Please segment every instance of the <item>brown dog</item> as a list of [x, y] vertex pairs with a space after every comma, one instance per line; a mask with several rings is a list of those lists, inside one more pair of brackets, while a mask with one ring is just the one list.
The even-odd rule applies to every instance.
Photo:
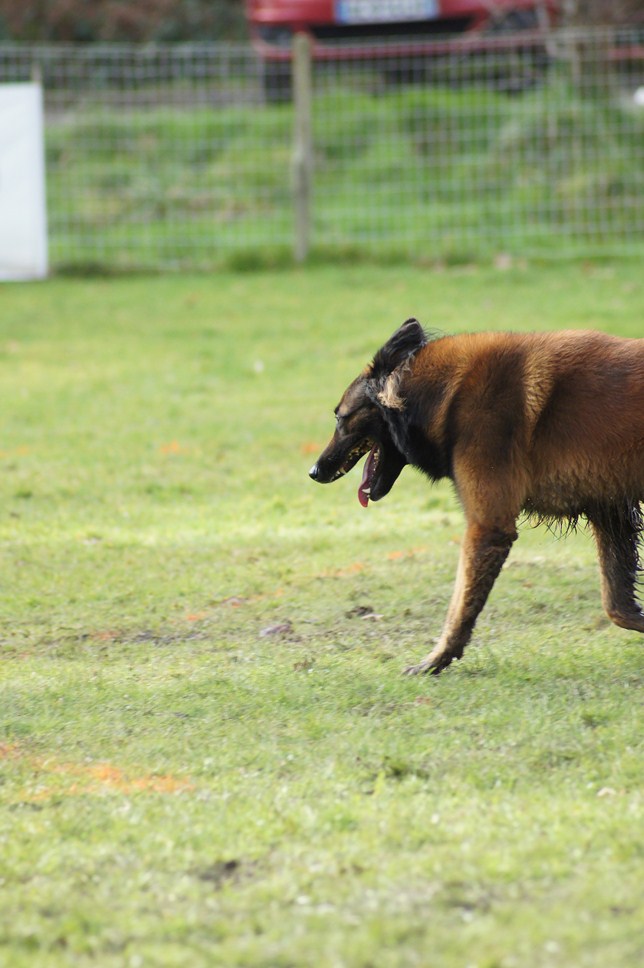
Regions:
[[467, 528], [462, 544], [455, 587], [440, 640], [420, 663], [407, 669], [407, 673], [439, 672], [461, 656], [497, 576], [517, 535], [516, 520], [522, 512], [550, 521], [588, 519], [596, 540], [601, 570], [603, 606], [611, 620], [623, 628], [644, 632], [644, 614], [635, 597], [639, 566], [638, 539], [644, 529], [641, 504], [644, 499], [644, 339], [622, 339], [595, 332], [570, 331], [538, 334], [486, 333], [429, 339], [415, 318], [398, 329], [361, 374], [349, 385], [336, 409], [336, 432], [309, 475], [324, 484], [344, 476], [364, 454], [368, 454], [357, 496], [364, 507], [388, 493], [406, 463], [415, 466], [433, 481], [446, 477], [452, 480], [465, 512]]

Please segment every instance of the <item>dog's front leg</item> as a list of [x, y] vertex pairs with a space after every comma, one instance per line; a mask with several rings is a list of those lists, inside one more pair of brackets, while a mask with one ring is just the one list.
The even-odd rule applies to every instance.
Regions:
[[455, 586], [444, 627], [437, 645], [419, 664], [409, 667], [404, 671], [410, 675], [431, 672], [436, 675], [455, 659], [460, 659], [469, 640], [477, 618], [485, 603], [502, 566], [517, 535], [516, 529], [506, 530], [469, 523], [462, 544]]

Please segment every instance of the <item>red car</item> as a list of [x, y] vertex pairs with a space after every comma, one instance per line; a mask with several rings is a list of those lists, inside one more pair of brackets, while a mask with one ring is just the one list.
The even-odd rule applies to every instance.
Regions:
[[469, 49], [484, 50], [486, 39], [523, 31], [539, 32], [555, 20], [557, 0], [417, 0], [246, 0], [246, 11], [253, 43], [265, 63], [266, 94], [272, 100], [284, 99], [289, 94], [291, 44], [294, 33], [305, 32], [311, 37], [316, 60], [344, 60], [375, 57], [382, 60], [409, 55], [417, 58], [424, 53], [440, 54], [442, 47], [446, 53], [455, 40], [462, 40]]

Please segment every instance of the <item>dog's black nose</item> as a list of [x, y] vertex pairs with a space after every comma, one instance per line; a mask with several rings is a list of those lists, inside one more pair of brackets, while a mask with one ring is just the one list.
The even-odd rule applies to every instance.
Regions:
[[312, 466], [312, 467], [309, 472], [309, 475], [313, 480], [317, 480], [318, 474], [318, 467], [317, 463]]

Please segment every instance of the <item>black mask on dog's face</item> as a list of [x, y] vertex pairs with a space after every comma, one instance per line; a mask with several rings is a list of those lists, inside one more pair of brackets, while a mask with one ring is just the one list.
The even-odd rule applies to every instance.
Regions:
[[397, 330], [386, 344], [379, 350], [371, 364], [349, 385], [336, 409], [336, 430], [331, 440], [309, 473], [311, 478], [320, 483], [330, 483], [345, 475], [363, 455], [368, 454], [358, 492], [359, 502], [366, 508], [370, 500], [377, 501], [387, 494], [408, 461], [394, 441], [386, 415], [387, 410], [404, 408], [404, 404], [397, 392], [401, 369], [415, 352], [427, 342], [425, 334], [416, 319], [410, 319]]

